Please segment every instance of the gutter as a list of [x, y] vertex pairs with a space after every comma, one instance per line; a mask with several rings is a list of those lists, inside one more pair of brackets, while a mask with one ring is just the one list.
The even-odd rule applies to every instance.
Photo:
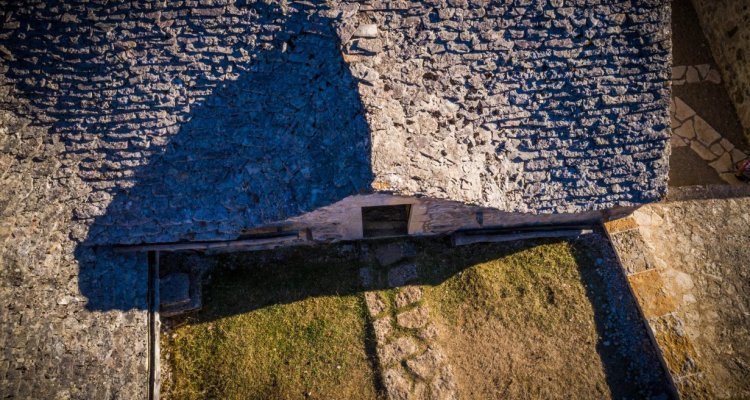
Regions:
[[530, 225], [526, 226], [499, 228], [486, 228], [457, 231], [451, 235], [451, 242], [453, 246], [459, 246], [477, 243], [501, 242], [542, 238], [577, 237], [583, 235], [592, 233], [594, 225]]
[[149, 323], [148, 338], [148, 400], [158, 400], [160, 395], [161, 378], [160, 371], [160, 333], [161, 323], [159, 313], [160, 296], [159, 289], [159, 251], [150, 251], [148, 254], [148, 281], [149, 285], [148, 292], [148, 319]]
[[127, 253], [132, 252], [149, 252], [170, 251], [197, 250], [256, 250], [271, 249], [277, 247], [293, 244], [300, 244], [309, 241], [309, 234], [307, 230], [301, 230], [253, 238], [247, 238], [234, 240], [214, 241], [176, 242], [157, 243], [151, 244], [123, 245], [113, 246], [114, 251]]

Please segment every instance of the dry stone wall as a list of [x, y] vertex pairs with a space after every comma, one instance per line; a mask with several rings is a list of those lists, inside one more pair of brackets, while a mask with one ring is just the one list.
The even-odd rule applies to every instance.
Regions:
[[713, 55], [723, 74], [726, 87], [735, 106], [737, 113], [744, 128], [746, 137], [750, 140], [750, 2], [746, 1], [726, 0], [692, 0], [703, 30], [710, 44]]

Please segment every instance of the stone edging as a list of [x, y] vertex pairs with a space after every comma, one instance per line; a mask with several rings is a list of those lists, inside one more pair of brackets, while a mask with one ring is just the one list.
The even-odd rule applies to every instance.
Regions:
[[387, 397], [390, 400], [404, 400], [415, 398], [457, 400], [455, 377], [452, 368], [440, 347], [436, 342], [437, 328], [430, 321], [428, 308], [421, 302], [423, 291], [419, 286], [407, 286], [398, 289], [397, 294], [391, 299], [382, 292], [372, 291], [365, 293], [365, 298], [377, 344], [377, 356]]
[[[688, 386], [699, 389], [695, 392], [709, 394], [708, 398], [712, 397], [707, 386], [705, 374], [701, 366], [695, 363], [697, 358], [695, 346], [686, 336], [680, 334], [680, 329], [684, 324], [676, 306], [676, 301], [669, 295], [658, 289], [664, 286], [662, 273], [638, 228], [638, 224], [632, 216], [621, 219], [607, 222], [603, 224], [606, 233], [614, 250], [622, 271], [625, 275], [629, 288], [635, 299], [641, 315], [646, 323], [648, 333], [658, 352], [660, 361], [671, 383], [674, 397], [678, 399]], [[680, 345], [669, 345], [676, 341]]]

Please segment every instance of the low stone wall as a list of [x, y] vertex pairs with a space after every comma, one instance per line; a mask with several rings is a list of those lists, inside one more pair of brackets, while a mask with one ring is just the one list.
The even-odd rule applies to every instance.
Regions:
[[746, 1], [724, 0], [692, 0], [704, 32], [709, 41], [713, 55], [723, 74], [724, 80], [745, 131], [746, 136], [750, 141], [750, 23], [750, 8]]

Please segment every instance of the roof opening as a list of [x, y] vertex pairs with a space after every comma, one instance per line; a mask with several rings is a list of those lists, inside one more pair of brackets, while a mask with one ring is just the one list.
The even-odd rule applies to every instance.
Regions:
[[411, 205], [405, 204], [406, 205], [362, 207], [363, 235], [366, 238], [397, 236], [408, 235], [408, 223]]

